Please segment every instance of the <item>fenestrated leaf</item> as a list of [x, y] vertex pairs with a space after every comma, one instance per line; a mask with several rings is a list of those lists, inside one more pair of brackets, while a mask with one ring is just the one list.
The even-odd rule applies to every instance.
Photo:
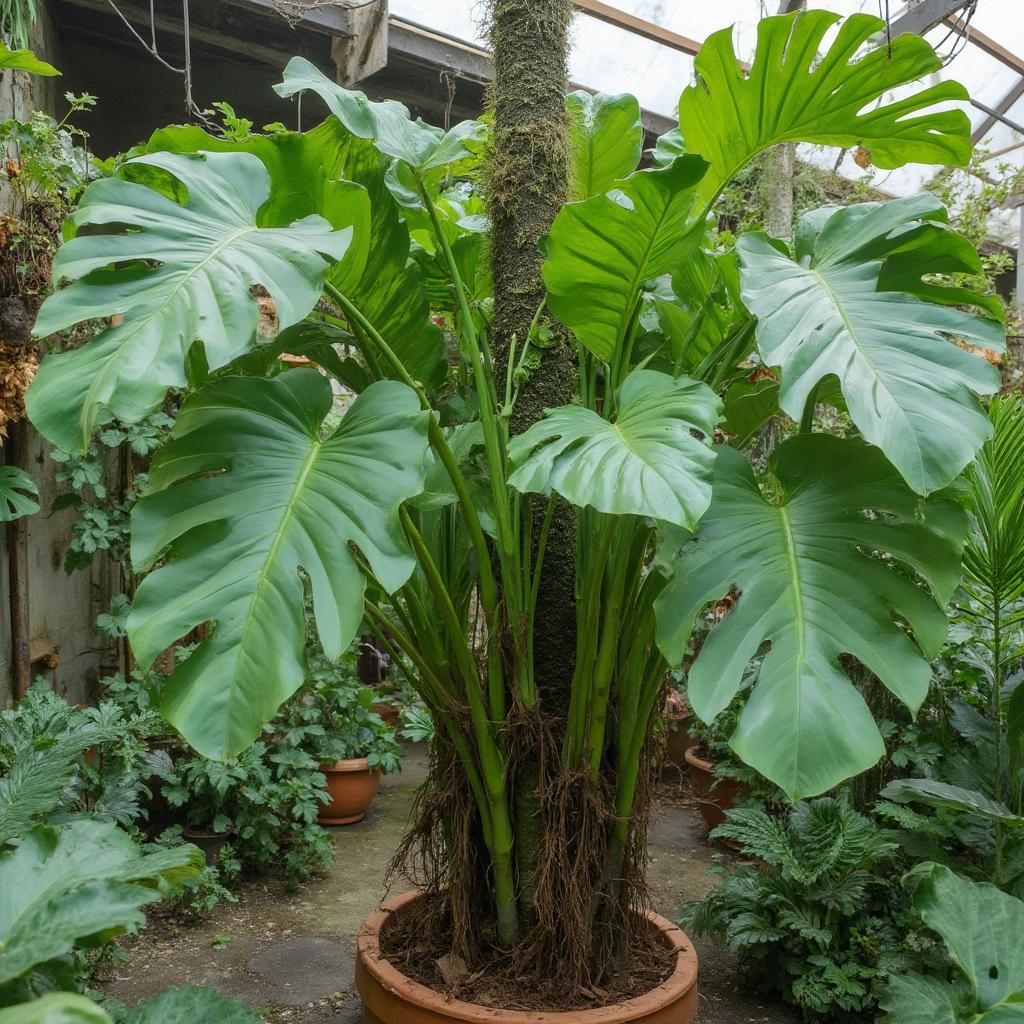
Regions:
[[7, 70], [22, 71], [32, 74], [49, 77], [58, 76], [62, 73], [48, 63], [38, 58], [32, 51], [25, 49], [10, 49], [2, 39], [0, 39], [0, 70]]
[[19, 468], [11, 466], [0, 466], [0, 522], [8, 522], [39, 511], [38, 498], [38, 487], [29, 475]]
[[921, 803], [929, 806], [949, 808], [992, 820], [1024, 825], [1024, 818], [1017, 815], [1002, 802], [994, 800], [982, 793], [924, 778], [916, 779], [899, 779], [889, 783], [882, 792], [880, 797], [900, 803]]
[[112, 1024], [111, 1018], [103, 1009], [84, 996], [68, 992], [55, 992], [27, 1003], [0, 1010], [0, 1024]]
[[688, 227], [694, 204], [696, 186], [707, 167], [698, 157], [683, 156], [665, 168], [638, 171], [621, 180], [614, 192], [564, 206], [556, 217], [548, 239], [543, 275], [548, 292], [547, 306], [598, 358], [610, 362], [636, 315], [644, 282], [672, 271], [700, 239]]
[[[925, 501], [908, 489], [880, 451], [859, 441], [805, 433], [782, 444], [771, 461], [779, 495], [775, 502], [761, 494], [748, 461], [733, 449], [721, 448], [716, 461], [712, 502], [693, 543], [680, 551], [672, 577], [657, 601], [658, 643], [672, 664], [679, 664], [697, 614], [708, 604], [738, 589], [736, 605], [713, 627], [688, 675], [688, 695], [697, 714], [708, 722], [728, 706], [738, 692], [745, 667], [767, 640], [772, 644], [730, 742], [738, 755], [796, 799], [822, 793], [874, 764], [885, 750], [867, 705], [840, 665], [839, 655], [852, 654], [876, 674], [891, 691], [915, 711], [927, 693], [931, 673], [928, 660], [938, 652], [948, 632], [943, 607], [955, 588], [967, 515], [948, 499]], [[928, 585], [926, 590], [876, 556], [877, 551], [914, 569]]]
[[419, 119], [413, 120], [407, 108], [396, 100], [369, 101], [363, 92], [346, 89], [326, 76], [304, 57], [292, 57], [285, 70], [283, 81], [274, 87], [280, 96], [289, 97], [306, 90], [317, 93], [346, 128], [360, 138], [372, 140], [382, 154], [404, 163], [431, 184], [449, 173], [457, 173], [480, 159], [487, 127], [479, 121], [462, 121], [446, 132]]
[[225, 997], [212, 988], [190, 985], [167, 989], [154, 998], [141, 1002], [124, 1017], [124, 1024], [262, 1024], [263, 1018], [257, 1013], [250, 1011], [240, 1002]]
[[251, 152], [262, 160], [270, 173], [272, 188], [270, 198], [258, 212], [262, 226], [278, 226], [315, 212], [338, 228], [353, 224], [353, 242], [343, 259], [329, 269], [327, 280], [345, 294], [386, 338], [414, 378], [433, 385], [445, 374], [443, 333], [431, 321], [421, 268], [410, 262], [410, 234], [384, 181], [389, 159], [381, 156], [371, 141], [352, 134], [337, 118], [331, 117], [307, 133], [280, 132], [269, 136], [252, 135], [240, 142], [210, 136], [195, 126], [177, 126], [156, 131], [149, 143], [149, 150]]
[[[780, 406], [797, 421], [814, 386], [830, 373], [836, 375], [851, 417], [865, 438], [883, 450], [912, 488], [922, 494], [939, 489], [955, 478], [991, 434], [990, 424], [976, 396], [997, 390], [1000, 376], [991, 364], [947, 340], [948, 335], [996, 350], [1003, 347], [1004, 328], [997, 321], [902, 292], [881, 291], [879, 281], [890, 253], [898, 253], [907, 237], [924, 220], [945, 219], [945, 211], [932, 196], [917, 196], [888, 202], [814, 211], [802, 217], [795, 236], [795, 259], [780, 252], [762, 232], [740, 238], [743, 301], [758, 318], [757, 343], [763, 361], [782, 370]], [[945, 242], [955, 238], [950, 232], [928, 233], [929, 247], [918, 251], [918, 287], [922, 270], [949, 256]]]
[[204, 389], [182, 406], [170, 441], [153, 460], [147, 492], [133, 512], [133, 558], [138, 569], [148, 569], [169, 545], [168, 560], [141, 583], [128, 622], [129, 637], [141, 665], [147, 669], [162, 650], [200, 624], [212, 620], [212, 632], [166, 682], [163, 713], [197, 750], [209, 757], [231, 757], [256, 739], [263, 725], [304, 679], [303, 570], [308, 578], [320, 640], [329, 658], [337, 658], [354, 637], [362, 618], [365, 579], [349, 546], [355, 545], [381, 585], [391, 593], [406, 581], [416, 565], [397, 520], [400, 503], [421, 492], [426, 465], [426, 420], [414, 391], [395, 381], [371, 384], [352, 404], [335, 433], [323, 440], [318, 433], [332, 403], [331, 386], [316, 370], [300, 369], [272, 378], [225, 378]]
[[255, 217], [270, 193], [268, 174], [260, 160], [247, 153], [172, 154], [156, 153], [127, 161], [122, 170], [159, 168], [187, 188], [188, 199], [180, 204], [156, 189], [117, 176], [90, 184], [72, 218], [76, 227], [121, 228], [117, 233], [80, 234], [62, 246], [54, 262], [54, 280], [74, 282], [50, 296], [41, 308], [34, 332], [42, 337], [90, 319], [123, 314], [125, 322], [107, 328], [81, 348], [45, 358], [25, 397], [33, 424], [58, 447], [83, 451], [96, 426], [112, 417], [135, 423], [158, 406], [168, 388], [186, 385], [185, 360], [194, 341], [203, 341], [207, 366], [216, 370], [256, 344], [259, 308], [250, 290], [258, 284], [270, 293], [282, 328], [301, 320], [318, 301], [327, 267], [345, 254], [352, 231], [335, 231], [321, 216], [306, 217], [285, 228], [260, 228]]
[[109, 938], [145, 923], [142, 907], [160, 898], [157, 883], [161, 877], [176, 884], [198, 873], [203, 859], [196, 847], [185, 846], [142, 855], [130, 835], [110, 823], [78, 818], [62, 828], [39, 827], [26, 834], [17, 847], [0, 855], [0, 985], [17, 978], [37, 965], [68, 953], [76, 943]]
[[348, 179], [343, 170], [351, 148], [365, 145], [357, 140], [333, 118], [311, 130], [304, 133], [281, 131], [269, 135], [251, 134], [240, 140], [210, 134], [195, 125], [175, 125], [156, 130], [147, 143], [147, 152], [202, 153], [249, 153], [259, 158], [269, 174], [270, 194], [257, 212], [256, 221], [260, 227], [283, 227], [314, 214], [322, 217], [336, 230], [352, 228], [351, 241], [342, 259], [330, 268], [329, 275], [335, 281], [362, 277], [372, 241], [370, 222], [371, 212], [369, 195], [360, 183]]
[[868, 149], [873, 165], [886, 170], [912, 163], [966, 166], [971, 156], [970, 122], [963, 110], [925, 110], [945, 100], [968, 100], [967, 90], [954, 81], [943, 81], [898, 100], [879, 102], [890, 92], [940, 70], [943, 63], [926, 40], [914, 34], [904, 34], [857, 56], [864, 44], [884, 31], [884, 21], [870, 14], [855, 14], [844, 20], [830, 48], [818, 57], [822, 41], [841, 16], [825, 10], [810, 10], [790, 15], [764, 18], [758, 23], [758, 42], [749, 73], [745, 76], [733, 51], [732, 28], [709, 35], [694, 62], [697, 82], [681, 94], [678, 117], [687, 150], [707, 158], [712, 167], [698, 188], [702, 201], [709, 202], [747, 161], [767, 147], [786, 141]]
[[921, 878], [914, 895], [914, 905], [926, 924], [941, 936], [962, 975], [952, 985], [913, 974], [891, 978], [881, 1006], [889, 1012], [884, 1024], [1018, 1024], [1024, 1020], [1024, 945], [1019, 940], [1024, 931], [1024, 903], [986, 883], [974, 883], [937, 864], [923, 864], [913, 873]]
[[709, 504], [711, 468], [715, 457], [710, 449], [690, 432], [696, 430], [709, 438], [720, 417], [721, 403], [704, 384], [650, 370], [635, 370], [616, 391], [616, 419], [610, 422], [592, 410], [569, 405], [548, 411], [546, 417], [510, 441], [508, 452], [514, 467], [508, 483], [522, 493], [535, 492], [547, 495], [554, 491], [573, 504], [611, 514], [647, 516], [692, 529]]
[[584, 200], [606, 192], [620, 179], [635, 171], [642, 155], [643, 131], [639, 103], [633, 95], [592, 94], [584, 90], [571, 92], [566, 98], [571, 128], [571, 199]]

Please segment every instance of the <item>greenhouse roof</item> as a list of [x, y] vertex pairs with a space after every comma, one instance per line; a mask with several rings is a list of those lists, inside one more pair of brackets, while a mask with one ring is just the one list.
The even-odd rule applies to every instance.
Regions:
[[[570, 63], [571, 79], [587, 88], [610, 93], [631, 92], [650, 113], [674, 118], [679, 94], [693, 78], [693, 55], [680, 51], [678, 36], [698, 44], [716, 30], [735, 24], [736, 52], [746, 60], [753, 53], [758, 19], [779, 10], [780, 0], [721, 0], [713, 4], [659, 0], [614, 0], [614, 4], [589, 1], [577, 5], [592, 10], [577, 17]], [[1020, 166], [1024, 152], [1024, 14], [1020, 0], [977, 0], [972, 12], [971, 4], [925, 34], [947, 63], [936, 79], [956, 79], [965, 85], [976, 104], [960, 104], [971, 118], [976, 143], [988, 154], [987, 160]], [[478, 0], [390, 0], [391, 15], [485, 48], [487, 44], [482, 29], [482, 6]], [[901, 196], [918, 190], [937, 173], [934, 167], [911, 166], [894, 171], [877, 171], [871, 184], [885, 192]], [[895, 24], [908, 7], [897, 0], [810, 0], [809, 7], [832, 10], [842, 15], [864, 12], [886, 16]], [[813, 152], [804, 147], [801, 156], [836, 169], [852, 179], [864, 176], [850, 153]], [[632, 31], [609, 22], [601, 12], [611, 8], [613, 20], [641, 19], [666, 32]], [[1008, 216], [992, 226], [1005, 241], [1016, 240], [1015, 218]], [[662, 42], [644, 36], [664, 34]], [[627, 16], [616, 19], [615, 11]]]

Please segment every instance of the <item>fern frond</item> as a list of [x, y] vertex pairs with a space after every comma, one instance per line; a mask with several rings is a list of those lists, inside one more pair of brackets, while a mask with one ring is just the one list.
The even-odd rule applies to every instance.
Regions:
[[712, 837], [733, 840], [741, 846], [743, 852], [795, 876], [802, 876], [802, 869], [795, 855], [785, 826], [761, 810], [750, 808], [738, 808], [727, 811], [728, 822], [713, 830]]
[[73, 780], [77, 770], [77, 758], [89, 747], [94, 745], [102, 738], [102, 734], [83, 729], [43, 749], [25, 748], [17, 754], [7, 775], [0, 779], [0, 847], [27, 831], [37, 819], [50, 813], [57, 805], [63, 792]]

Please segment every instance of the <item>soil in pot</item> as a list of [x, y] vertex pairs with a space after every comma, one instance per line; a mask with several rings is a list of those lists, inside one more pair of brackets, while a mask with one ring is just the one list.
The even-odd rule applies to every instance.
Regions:
[[538, 1002], [537, 995], [507, 972], [502, 980], [501, 964], [463, 976], [454, 986], [442, 976], [439, 961], [444, 963], [446, 950], [425, 948], [422, 915], [416, 906], [424, 897], [415, 891], [393, 898], [367, 919], [357, 938], [356, 985], [364, 1005], [364, 1024], [444, 1024], [451, 1021], [500, 1024], [690, 1024], [697, 1012], [697, 956], [689, 940], [679, 928], [654, 914], [647, 914], [649, 946], [631, 951], [624, 968], [598, 992], [565, 994], [559, 1007]]
[[317, 820], [322, 825], [343, 825], [352, 824], [362, 820], [378, 789], [381, 774], [379, 770], [371, 771], [367, 759], [361, 758], [321, 764], [320, 768], [326, 777], [329, 802], [325, 804]]
[[716, 776], [714, 769], [714, 762], [709, 759], [707, 751], [694, 745], [685, 751], [685, 760], [688, 765], [700, 812], [709, 828], [713, 829], [726, 822], [725, 812], [746, 799], [749, 795], [749, 789], [745, 784], [733, 778]]
[[221, 850], [231, 837], [234, 831], [233, 826], [222, 832], [190, 827], [186, 826], [183, 830], [182, 835], [185, 841], [193, 844], [203, 851], [207, 866], [213, 866], [217, 863]]

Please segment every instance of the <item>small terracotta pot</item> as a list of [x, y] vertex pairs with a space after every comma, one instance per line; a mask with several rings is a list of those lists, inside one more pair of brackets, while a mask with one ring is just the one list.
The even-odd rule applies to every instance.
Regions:
[[381, 775], [379, 769], [371, 772], [367, 759], [361, 758], [321, 764], [320, 769], [326, 776], [328, 793], [330, 798], [317, 820], [322, 825], [348, 825], [362, 820], [377, 791]]
[[221, 850], [235, 832], [233, 826], [222, 832], [216, 832], [186, 826], [183, 830], [182, 835], [185, 841], [193, 844], [203, 851], [207, 866], [215, 866]]
[[365, 921], [357, 937], [356, 985], [364, 1007], [364, 1024], [448, 1024], [453, 1021], [474, 1024], [691, 1024], [698, 1009], [698, 959], [690, 940], [680, 929], [667, 920], [651, 913], [647, 916], [662, 942], [676, 954], [676, 969], [663, 984], [643, 995], [614, 1005], [592, 1009], [558, 1012], [504, 1010], [452, 999], [403, 975], [380, 952], [380, 936], [393, 918], [414, 913], [419, 892], [408, 892], [386, 902]]
[[373, 712], [383, 719], [386, 725], [392, 728], [396, 728], [402, 708], [397, 705], [382, 703], [375, 703], [373, 706]]
[[749, 789], [744, 783], [729, 777], [721, 778], [714, 773], [714, 763], [699, 756], [697, 746], [693, 746], [685, 751], [685, 759], [688, 764], [700, 812], [709, 828], [713, 829], [727, 822], [725, 812], [746, 799], [749, 794]]

